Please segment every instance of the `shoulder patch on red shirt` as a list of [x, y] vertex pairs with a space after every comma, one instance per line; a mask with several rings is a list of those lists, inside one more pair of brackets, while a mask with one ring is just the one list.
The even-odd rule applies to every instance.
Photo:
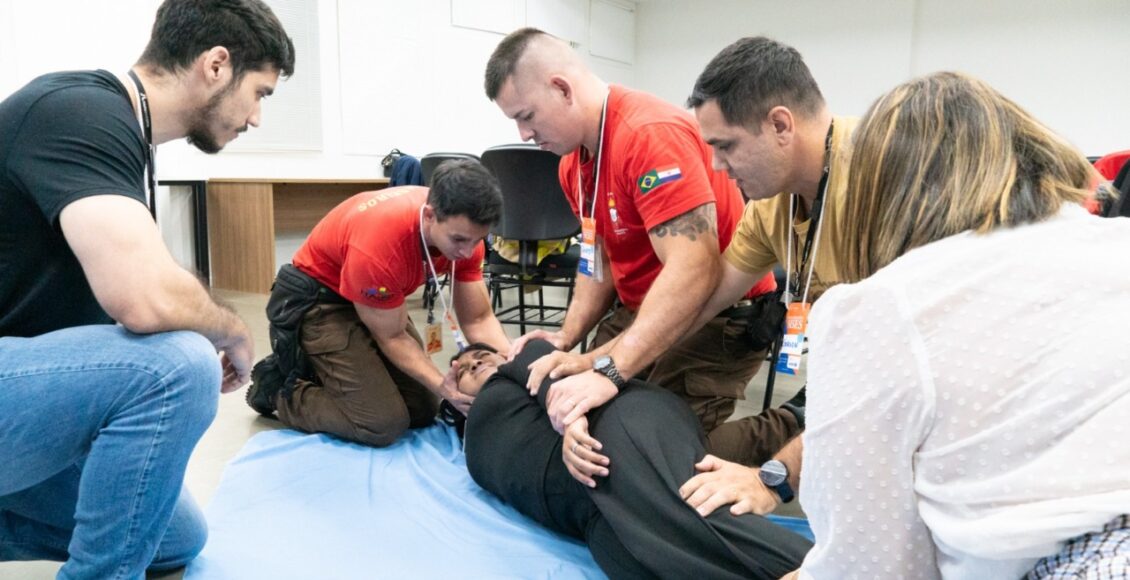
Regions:
[[362, 290], [362, 297], [368, 299], [379, 301], [386, 301], [392, 296], [388, 291], [387, 287], [382, 286], [380, 287], [371, 287]]
[[645, 195], [654, 189], [664, 184], [680, 179], [682, 175], [680, 168], [673, 165], [671, 166], [653, 169], [649, 171], [638, 180], [638, 184], [641, 194]]

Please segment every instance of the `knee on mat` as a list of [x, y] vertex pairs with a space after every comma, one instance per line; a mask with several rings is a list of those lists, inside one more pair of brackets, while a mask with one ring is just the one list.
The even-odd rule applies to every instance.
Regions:
[[205, 546], [208, 536], [208, 530], [206, 521], [200, 512], [195, 510], [191, 513], [185, 514], [177, 513], [177, 517], [171, 522], [148, 570], [155, 572], [161, 572], [173, 570], [185, 567], [198, 556]]
[[379, 420], [366, 425], [358, 425], [354, 430], [354, 439], [359, 442], [374, 447], [385, 447], [397, 442], [409, 428], [409, 417], [406, 411], [384, 417]]

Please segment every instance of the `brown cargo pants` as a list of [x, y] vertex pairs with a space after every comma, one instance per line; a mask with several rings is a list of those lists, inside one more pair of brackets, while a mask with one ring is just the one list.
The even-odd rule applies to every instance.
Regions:
[[[285, 425], [302, 431], [328, 433], [343, 439], [377, 447], [386, 446], [394, 442], [409, 428], [423, 427], [432, 423], [437, 411], [437, 398], [424, 386], [403, 372], [380, 351], [352, 304], [318, 303], [305, 313], [302, 326], [301, 345], [312, 366], [316, 378], [314, 382], [298, 379], [289, 401], [280, 396], [277, 406], [278, 416]], [[422, 346], [422, 340], [410, 320], [405, 330]]]

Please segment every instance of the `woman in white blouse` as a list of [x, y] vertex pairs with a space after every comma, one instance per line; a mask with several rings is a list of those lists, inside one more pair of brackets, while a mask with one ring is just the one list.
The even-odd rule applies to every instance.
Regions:
[[[1094, 171], [1077, 151], [987, 84], [959, 74], [939, 73], [904, 84], [877, 100], [856, 131], [843, 247], [860, 250], [845, 262], [845, 280], [858, 282], [828, 290], [811, 314], [808, 413], [801, 496], [818, 542], [800, 569], [800, 578], [941, 578], [964, 579], [1040, 577], [1078, 565], [1123, 578], [1130, 557], [1130, 441], [1130, 220], [1091, 217], [1080, 206]], [[1110, 550], [1094, 549], [1105, 539]]]

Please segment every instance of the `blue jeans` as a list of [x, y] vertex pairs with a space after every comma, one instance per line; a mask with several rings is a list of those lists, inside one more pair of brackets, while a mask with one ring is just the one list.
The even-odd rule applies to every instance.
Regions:
[[186, 565], [203, 547], [208, 528], [191, 498], [182, 488], [185, 467], [193, 449], [215, 415], [221, 377], [216, 351], [204, 337], [187, 331], [137, 336], [118, 326], [102, 325], [65, 329], [33, 338], [0, 337], [0, 560], [66, 559], [58, 578], [142, 578], [146, 569], [168, 569]]

